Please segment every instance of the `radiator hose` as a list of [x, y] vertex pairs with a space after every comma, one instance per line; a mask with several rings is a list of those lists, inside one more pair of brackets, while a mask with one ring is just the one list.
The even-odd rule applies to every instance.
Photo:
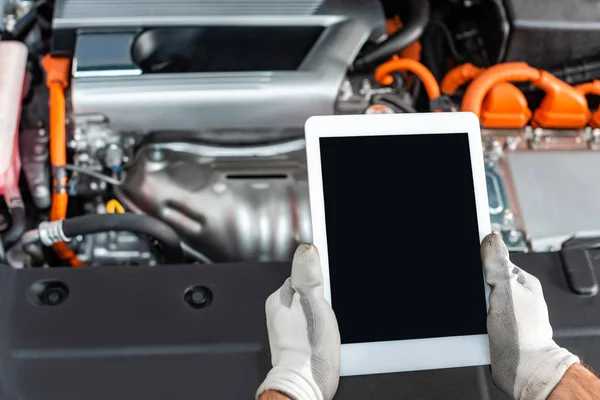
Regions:
[[0, 235], [5, 251], [7, 251], [19, 241], [26, 230], [26, 217], [25, 208], [23, 202], [20, 198], [11, 199], [9, 209], [12, 223], [11, 221], [11, 227]]
[[429, 21], [429, 0], [406, 0], [407, 18], [403, 18], [403, 27], [399, 30], [395, 32], [385, 40], [374, 47], [361, 57], [355, 61], [354, 66], [355, 70], [364, 70], [374, 68], [411, 44], [420, 38], [424, 32]]
[[137, 234], [147, 235], [157, 240], [160, 244], [165, 264], [172, 264], [182, 263], [184, 259], [179, 238], [175, 231], [165, 223], [150, 216], [127, 213], [123, 214], [99, 214], [79, 216], [57, 221], [44, 222], [40, 224], [37, 230], [27, 232], [23, 238], [23, 246], [37, 241], [47, 246], [51, 246], [58, 242], [67, 242], [77, 236], [113, 231], [125, 231]]

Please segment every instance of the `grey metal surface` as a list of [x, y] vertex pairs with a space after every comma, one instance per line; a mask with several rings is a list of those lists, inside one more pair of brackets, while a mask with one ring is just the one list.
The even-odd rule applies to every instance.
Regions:
[[526, 236], [523, 231], [516, 202], [512, 197], [510, 191], [510, 176], [507, 176], [504, 160], [493, 160], [488, 156], [485, 161], [485, 167], [486, 183], [488, 195], [489, 211], [491, 225], [493, 230], [500, 233], [510, 251], [524, 251], [527, 249]]
[[[106, 116], [113, 130], [122, 131], [188, 130], [223, 136], [245, 131], [255, 135], [288, 136], [299, 135], [306, 119], [313, 115], [334, 113], [336, 98], [347, 69], [368, 37], [381, 36], [385, 21], [381, 5], [375, 0], [348, 3], [335, 0], [298, 2], [289, 0], [263, 2], [201, 1], [157, 2], [153, 0], [121, 2], [116, 7], [111, 1], [59, 0], [54, 19], [54, 28], [79, 27], [75, 58], [77, 62], [71, 88], [73, 108], [76, 115], [93, 114]], [[123, 49], [130, 45], [138, 29], [147, 26], [182, 26], [218, 25], [241, 26], [319, 26], [325, 29], [296, 71], [274, 71], [207, 73], [141, 74]], [[96, 60], [100, 50], [105, 54], [103, 64]], [[171, 11], [160, 11], [163, 5]]]
[[385, 32], [385, 24], [382, 24], [382, 10], [378, 2], [370, 0], [353, 1], [337, 0], [179, 0], [172, 1], [148, 0], [56, 0], [53, 21], [53, 29], [76, 28], [169, 26], [203, 24], [218, 25], [280, 25], [287, 26], [302, 22], [310, 24], [315, 16], [333, 16], [342, 15], [362, 22], [380, 35]]
[[557, 249], [564, 240], [576, 234], [585, 235], [597, 235], [600, 231], [600, 188], [596, 172], [600, 170], [600, 153], [589, 151], [525, 151], [507, 153], [507, 158], [525, 229], [530, 239], [533, 251], [543, 251]]
[[51, 202], [50, 181], [50, 173], [48, 165], [49, 155], [48, 145], [49, 141], [49, 136], [47, 130], [41, 129], [30, 129], [21, 131], [19, 137], [19, 148], [23, 170], [31, 195], [36, 206], [41, 209], [45, 209], [49, 207]]
[[289, 260], [298, 243], [311, 241], [310, 213], [304, 149], [289, 151], [298, 146], [293, 143], [282, 146], [267, 146], [242, 153], [236, 148], [230, 157], [223, 152], [217, 153], [214, 148], [190, 145], [176, 146], [170, 145], [171, 149], [143, 149], [129, 169], [125, 182], [117, 192], [120, 200], [131, 209], [158, 217], [173, 227], [187, 244], [199, 251], [215, 262], [257, 260]]
[[[146, 0], [142, 1], [136, 0], [57, 0], [56, 4], [55, 17], [55, 27], [65, 26], [66, 22], [92, 18], [140, 18], [196, 16], [239, 16], [290, 15], [311, 15], [323, 4], [324, 0], [226, 0], [214, 1], [180, 0], [166, 2], [161, 0]], [[115, 10], [119, 10], [116, 16]]]

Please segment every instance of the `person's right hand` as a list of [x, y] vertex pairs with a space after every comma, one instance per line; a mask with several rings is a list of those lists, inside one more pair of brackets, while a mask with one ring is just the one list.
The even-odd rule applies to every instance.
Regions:
[[482, 242], [481, 251], [486, 281], [491, 289], [487, 322], [490, 345], [492, 378], [496, 385], [510, 397], [520, 400], [539, 400], [546, 399], [571, 365], [579, 362], [579, 358], [559, 346], [552, 340], [553, 332], [549, 320], [548, 310], [544, 299], [541, 285], [538, 279], [514, 265], [509, 258], [509, 253], [500, 236], [496, 234], [490, 234]]

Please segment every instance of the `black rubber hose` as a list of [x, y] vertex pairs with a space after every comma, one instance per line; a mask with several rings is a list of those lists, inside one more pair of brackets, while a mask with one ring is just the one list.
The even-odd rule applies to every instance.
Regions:
[[355, 70], [364, 70], [373, 68], [385, 61], [398, 52], [402, 50], [421, 37], [429, 21], [429, 11], [430, 9], [428, 0], [407, 0], [405, 5], [407, 9], [407, 18], [403, 18], [403, 27], [391, 35], [384, 41], [378, 44], [364, 55], [355, 61], [354, 66]]
[[0, 264], [4, 265], [8, 265], [8, 264], [5, 251], [4, 246], [0, 237]]
[[37, 18], [37, 7], [34, 6], [24, 15], [16, 22], [11, 33], [12, 36], [17, 40], [23, 41], [31, 31], [35, 25]]
[[142, 234], [150, 236], [155, 239], [161, 244], [165, 263], [170, 264], [183, 263], [183, 253], [181, 249], [179, 237], [173, 229], [163, 222], [152, 217], [130, 213], [124, 214], [103, 214], [87, 215], [70, 218], [63, 220], [63, 233], [70, 238], [80, 235], [84, 235], [112, 231], [126, 231], [137, 234]]
[[9, 207], [9, 210], [11, 218], [11, 224], [8, 230], [1, 234], [1, 239], [4, 245], [5, 252], [7, 251], [17, 243], [20, 239], [24, 233], [26, 229], [26, 215], [24, 206], [22, 202], [23, 201], [11, 200], [11, 202], [17, 202], [17, 204]]

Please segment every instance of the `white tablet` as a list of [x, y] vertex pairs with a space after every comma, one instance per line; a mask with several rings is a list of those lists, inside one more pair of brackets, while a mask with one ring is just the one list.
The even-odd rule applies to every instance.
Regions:
[[311, 117], [306, 124], [306, 142], [314, 244], [319, 248], [322, 261], [326, 296], [337, 316], [342, 342], [341, 375], [354, 375], [481, 365], [490, 363], [486, 322], [488, 290], [485, 286], [479, 245], [486, 234], [491, 233], [479, 121], [473, 113], [423, 113], [419, 114], [390, 114]]

